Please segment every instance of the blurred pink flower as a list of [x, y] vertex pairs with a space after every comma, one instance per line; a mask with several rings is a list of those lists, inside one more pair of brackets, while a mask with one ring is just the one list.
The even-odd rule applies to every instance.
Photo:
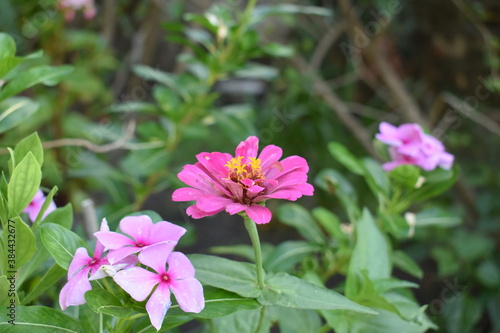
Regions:
[[291, 156], [279, 161], [282, 155], [282, 149], [273, 145], [265, 146], [258, 157], [258, 137], [252, 136], [237, 146], [234, 158], [231, 154], [217, 152], [209, 153], [201, 153], [196, 156], [198, 161], [193, 165], [186, 165], [178, 175], [179, 179], [191, 187], [177, 189], [172, 196], [173, 201], [197, 201], [194, 205], [188, 207], [187, 214], [197, 219], [218, 213], [224, 210], [230, 214], [245, 212], [257, 224], [268, 223], [272, 216], [270, 210], [262, 205], [267, 200], [273, 198], [290, 200], [295, 201], [303, 195], [312, 195], [314, 190], [313, 186], [307, 183], [308, 164], [304, 158], [297, 156]]
[[[85, 302], [84, 293], [92, 289], [89, 279], [93, 280], [105, 277], [106, 275], [102, 273], [101, 266], [110, 264], [106, 256], [102, 256], [104, 251], [104, 246], [97, 240], [93, 257], [90, 257], [86, 249], [82, 247], [78, 248], [68, 269], [68, 281], [61, 290], [59, 298], [59, 302], [62, 310], [65, 310], [69, 306], [75, 306], [87, 303]], [[137, 257], [130, 256], [113, 266], [115, 270], [122, 269], [133, 266], [137, 263]], [[104, 232], [110, 230], [105, 219], [101, 223], [100, 231]]]
[[[179, 252], [171, 252], [176, 244], [172, 242], [165, 242], [156, 244], [144, 249], [139, 255], [139, 260], [142, 264], [152, 268], [156, 273], [152, 272], [140, 267], [135, 267], [118, 272], [113, 277], [116, 283], [136, 300], [140, 302], [145, 300], [156, 285], [158, 285], [145, 305], [152, 324], [159, 331], [167, 311], [171, 305], [170, 291], [172, 291], [181, 309], [186, 312], [190, 312], [199, 313], [204, 307], [204, 301], [203, 288], [200, 282], [194, 278], [195, 274], [194, 267], [186, 256]], [[168, 263], [168, 270], [165, 268]]]
[[[32, 200], [24, 210], [23, 212], [28, 214], [29, 218], [33, 223], [35, 221], [42, 207], [45, 200], [45, 197], [42, 191], [42, 190], [39, 189], [37, 193], [35, 195]], [[46, 217], [46, 216], [57, 208], [54, 202], [52, 200], [44, 213], [42, 217], [42, 219]]]
[[66, 21], [71, 21], [74, 19], [76, 11], [83, 10], [83, 14], [86, 20], [90, 20], [95, 17], [96, 13], [95, 5], [94, 4], [94, 0], [62, 0], [59, 2], [59, 6], [64, 13]]
[[454, 156], [446, 152], [442, 143], [438, 140], [430, 135], [424, 133], [419, 125], [415, 124], [404, 124], [398, 127], [393, 126], [384, 122], [379, 126], [380, 132], [376, 136], [377, 139], [391, 146], [389, 149], [392, 161], [382, 165], [384, 170], [389, 171], [400, 165], [407, 164], [418, 166], [427, 171], [431, 171], [438, 167], [449, 170], [454, 162]]
[[120, 222], [120, 230], [132, 238], [126, 236], [116, 232], [110, 232], [109, 229], [105, 231], [101, 231], [94, 233], [97, 238], [106, 248], [110, 250], [107, 257], [110, 263], [113, 264], [132, 254], [142, 251], [152, 245], [162, 242], [169, 241], [176, 244], [180, 238], [186, 231], [186, 229], [166, 221], [162, 221], [154, 224], [149, 216], [145, 215], [139, 216], [130, 216], [123, 218]]

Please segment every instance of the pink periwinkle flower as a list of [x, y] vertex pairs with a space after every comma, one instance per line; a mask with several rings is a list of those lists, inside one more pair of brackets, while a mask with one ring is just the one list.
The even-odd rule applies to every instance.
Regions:
[[[91, 258], [86, 249], [82, 247], [78, 248], [68, 269], [68, 281], [61, 290], [59, 298], [60, 305], [63, 311], [69, 306], [75, 306], [87, 303], [85, 302], [84, 293], [92, 289], [89, 279], [94, 280], [108, 276], [102, 272], [102, 266], [110, 264], [106, 256], [103, 257], [104, 247], [98, 240], [95, 247], [94, 254]], [[136, 256], [130, 256], [112, 266], [115, 271], [130, 267], [135, 266], [138, 261]], [[99, 229], [103, 232], [110, 231], [107, 222], [104, 218]]]
[[[29, 217], [32, 222], [34, 222], [42, 208], [43, 204], [45, 200], [45, 196], [40, 188], [35, 195], [32, 200], [24, 210], [23, 212], [28, 214]], [[42, 218], [42, 219], [46, 217], [46, 216], [57, 208], [54, 202], [55, 201], [51, 201]]]
[[[170, 290], [174, 295], [181, 309], [186, 312], [198, 313], [203, 310], [205, 304], [202, 285], [195, 277], [195, 271], [193, 266], [187, 257], [183, 254], [179, 252], [171, 252], [176, 244], [172, 242], [163, 242], [151, 246], [141, 251], [139, 255], [139, 259], [140, 263], [153, 269], [155, 273], [140, 267], [135, 267], [120, 271], [113, 276], [114, 281], [137, 301], [143, 301], [151, 294], [146, 304], [146, 310], [153, 326], [159, 331], [167, 311], [171, 305], [171, 299]], [[157, 287], [152, 294], [150, 293], [156, 285]], [[168, 269], [165, 267], [168, 263]]]
[[273, 198], [295, 201], [303, 195], [312, 195], [314, 190], [313, 186], [307, 182], [308, 164], [304, 158], [297, 156], [291, 156], [279, 161], [282, 155], [282, 149], [274, 145], [267, 145], [258, 156], [258, 137], [252, 136], [237, 146], [234, 157], [227, 153], [215, 152], [209, 153], [205, 152], [196, 155], [198, 162], [193, 165], [186, 165], [178, 175], [179, 179], [191, 187], [177, 189], [172, 196], [173, 201], [196, 201], [195, 205], [189, 206], [186, 213], [196, 219], [216, 214], [224, 210], [230, 214], [244, 212], [255, 222], [259, 224], [267, 223], [271, 220], [272, 214], [263, 204], [266, 200]]
[[384, 122], [379, 127], [380, 132], [376, 136], [377, 139], [389, 145], [389, 151], [392, 161], [382, 165], [384, 170], [389, 171], [400, 165], [408, 164], [418, 166], [427, 171], [431, 171], [439, 167], [449, 170], [454, 162], [454, 156], [446, 152], [442, 143], [437, 139], [430, 135], [424, 133], [418, 124], [404, 124], [398, 127], [393, 126]]
[[117, 232], [101, 231], [94, 233], [98, 240], [109, 250], [108, 257], [109, 262], [113, 264], [132, 254], [142, 251], [152, 245], [162, 242], [169, 241], [176, 244], [186, 231], [186, 229], [172, 223], [164, 221], [153, 223], [150, 217], [145, 214], [140, 216], [130, 216], [123, 218], [120, 222], [120, 230], [131, 237], [128, 237]]
[[59, 6], [64, 13], [66, 21], [71, 21], [74, 19], [76, 11], [83, 10], [83, 14], [85, 19], [90, 20], [95, 17], [96, 13], [95, 5], [94, 4], [94, 0], [60, 0]]

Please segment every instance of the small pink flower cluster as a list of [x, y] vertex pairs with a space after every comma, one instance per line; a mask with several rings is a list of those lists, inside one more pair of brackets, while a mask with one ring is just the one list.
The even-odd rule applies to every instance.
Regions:
[[64, 12], [66, 22], [67, 21], [71, 21], [74, 19], [76, 11], [83, 10], [83, 14], [86, 20], [90, 20], [95, 17], [96, 13], [95, 5], [94, 4], [94, 0], [61, 0], [59, 4], [60, 9]]
[[[85, 248], [78, 248], [68, 269], [68, 281], [61, 291], [59, 299], [60, 305], [63, 310], [72, 305], [80, 305], [85, 303], [84, 293], [92, 289], [90, 281], [111, 276], [117, 284], [137, 301], [143, 301], [151, 294], [146, 304], [146, 308], [152, 324], [159, 331], [167, 311], [171, 305], [170, 292], [174, 294], [181, 309], [187, 312], [199, 313], [204, 307], [203, 287], [195, 277], [195, 270], [188, 258], [182, 253], [173, 251], [175, 246], [186, 230], [180, 226], [164, 221], [154, 223], [147, 215], [126, 217], [120, 221], [120, 229], [125, 235], [115, 232], [110, 232], [106, 220], [102, 221], [100, 231], [94, 234], [97, 239], [94, 255], [90, 257]], [[153, 271], [136, 266], [137, 262], [154, 270]], [[152, 294], [154, 286], [158, 286]]]
[[446, 152], [442, 143], [432, 136], [424, 133], [418, 124], [404, 124], [398, 127], [393, 126], [384, 122], [379, 127], [380, 132], [376, 136], [377, 139], [389, 145], [389, 152], [393, 161], [383, 164], [383, 169], [388, 172], [400, 165], [408, 164], [418, 166], [424, 170], [431, 171], [439, 167], [449, 170], [454, 162], [454, 156]]

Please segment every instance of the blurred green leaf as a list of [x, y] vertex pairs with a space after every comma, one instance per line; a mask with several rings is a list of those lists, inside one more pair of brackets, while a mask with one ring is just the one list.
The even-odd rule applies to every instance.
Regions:
[[292, 203], [288, 203], [280, 206], [278, 210], [278, 216], [281, 221], [285, 224], [289, 226], [293, 227], [307, 240], [313, 243], [320, 244], [325, 244], [325, 237], [322, 231], [319, 227], [317, 223], [306, 209], [301, 206], [297, 204]]
[[40, 306], [17, 306], [15, 316], [15, 325], [12, 325], [7, 322], [12, 319], [7, 315], [7, 311], [0, 311], [0, 331], [8, 333], [24, 333], [28, 332], [45, 333], [81, 333], [81, 325], [73, 318], [64, 314], [60, 311], [48, 307]]
[[10, 216], [14, 216], [21, 213], [29, 204], [39, 189], [41, 180], [41, 173], [40, 166], [32, 153], [29, 151], [22, 161], [15, 167], [8, 185], [8, 199]]
[[28, 98], [24, 97], [14, 97], [0, 102], [0, 112], [2, 112], [0, 115], [0, 134], [5, 132], [19, 125], [25, 121], [35, 113], [39, 110], [40, 106], [37, 102], [35, 102]]
[[404, 252], [399, 250], [395, 250], [392, 255], [392, 262], [394, 266], [411, 275], [417, 278], [421, 279], [423, 276], [423, 272], [419, 265], [410, 257]]
[[80, 247], [86, 248], [86, 244], [77, 234], [57, 224], [51, 223], [45, 223], [40, 227], [41, 237], [45, 246], [57, 263], [58, 265], [67, 270], [77, 249]]
[[270, 272], [289, 271], [305, 257], [310, 254], [321, 249], [319, 246], [301, 241], [285, 241], [276, 246], [274, 250], [264, 259], [263, 265], [266, 270]]
[[348, 170], [358, 175], [364, 175], [364, 170], [361, 166], [359, 160], [346, 149], [342, 144], [335, 142], [329, 142], [328, 147], [330, 154]]

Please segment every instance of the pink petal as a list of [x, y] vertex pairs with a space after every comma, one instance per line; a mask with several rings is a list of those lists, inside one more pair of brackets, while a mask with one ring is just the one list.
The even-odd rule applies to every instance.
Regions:
[[385, 122], [382, 122], [379, 126], [379, 128], [380, 134], [376, 134], [376, 138], [380, 141], [385, 143], [389, 145], [398, 146], [402, 143], [402, 142], [399, 136], [397, 127]]
[[70, 279], [81, 270], [81, 269], [86, 267], [92, 260], [89, 256], [86, 248], [82, 247], [81, 247], [77, 249], [68, 269], [68, 280]]
[[402, 124], [398, 129], [398, 133], [400, 138], [403, 142], [404, 143], [417, 142], [421, 142], [423, 138], [423, 133], [421, 127], [417, 124]]
[[247, 189], [247, 197], [249, 198], [253, 198], [261, 192], [265, 190], [265, 188], [257, 185], [255, 185]]
[[196, 155], [197, 160], [205, 167], [208, 172], [217, 176], [217, 178], [223, 178], [227, 177], [228, 171], [225, 165], [232, 157], [230, 154], [217, 152], [209, 153], [204, 152]]
[[203, 292], [203, 288], [201, 284], [197, 279], [193, 278], [188, 278], [181, 280], [177, 280], [173, 282], [170, 288], [174, 294], [177, 301], [180, 307], [183, 311], [188, 312], [198, 313], [202, 311], [205, 305], [204, 297]]
[[161, 277], [156, 274], [139, 267], [133, 267], [133, 268], [122, 270], [116, 273], [113, 278], [116, 283], [129, 294], [133, 298], [137, 301], [144, 301], [151, 292], [152, 288], [161, 281]]
[[122, 260], [126, 257], [142, 250], [144, 247], [131, 246], [127, 246], [114, 250], [110, 250], [107, 256], [108, 261], [113, 265], [118, 262]]
[[218, 213], [223, 210], [222, 209], [217, 211], [207, 212], [204, 211], [200, 209], [195, 205], [191, 205], [193, 206], [188, 207], [186, 211], [187, 214], [193, 218], [198, 219], [208, 216], [210, 216]]
[[197, 200], [204, 192], [200, 190], [194, 188], [188, 187], [184, 187], [186, 188], [180, 188], [174, 191], [172, 195], [172, 200], [177, 202], [182, 201], [190, 201]]
[[302, 193], [299, 191], [292, 188], [284, 188], [286, 189], [281, 189], [274, 192], [270, 194], [268, 194], [255, 198], [255, 202], [259, 202], [264, 201], [260, 198], [264, 198], [268, 199], [272, 198], [277, 199], [282, 199], [294, 201], [301, 197]]
[[249, 136], [246, 140], [241, 142], [237, 147], [235, 153], [235, 157], [241, 156], [248, 157], [257, 157], [258, 149], [258, 142], [259, 142], [258, 138], [254, 136]]
[[204, 166], [198, 163], [200, 167], [196, 165], [185, 165], [182, 171], [178, 174], [178, 178], [182, 181], [188, 185], [201, 190], [206, 193], [217, 194], [221, 193], [224, 194], [228, 194], [226, 190], [215, 180], [203, 170], [199, 168]]
[[153, 224], [153, 226], [150, 230], [149, 236], [147, 240], [149, 245], [161, 242], [168, 241], [172, 241], [177, 243], [182, 236], [186, 233], [186, 229], [175, 224], [165, 221], [160, 221], [160, 222]]
[[120, 230], [124, 233], [132, 237], [136, 242], [136, 244], [148, 244], [148, 238], [150, 234], [150, 230], [153, 228], [153, 223], [150, 217], [146, 215], [142, 215], [140, 216], [128, 216], [124, 218], [120, 221]]
[[269, 145], [265, 147], [264, 147], [261, 152], [259, 156], [259, 158], [261, 161], [261, 165], [262, 169], [266, 168], [270, 166], [281, 158], [282, 154], [283, 153], [281, 148], [277, 146], [273, 145]]
[[264, 224], [270, 222], [272, 216], [271, 211], [267, 208], [263, 206], [255, 204], [254, 204], [249, 207], [246, 210], [248, 217], [258, 224]]
[[84, 297], [84, 293], [92, 289], [91, 285], [88, 279], [88, 275], [90, 268], [85, 268], [79, 272], [74, 276], [65, 284], [61, 290], [59, 297], [59, 303], [63, 311], [69, 306], [75, 306], [87, 303], [86, 302]]
[[[49, 214], [57, 209], [57, 207], [53, 200], [51, 201], [48, 207], [44, 213], [43, 217], [42, 215], [42, 220], [46, 218]], [[41, 207], [40, 205], [40, 209], [41, 211]], [[43, 206], [43, 203], [42, 204]]]
[[231, 199], [213, 195], [206, 195], [199, 198], [196, 204], [198, 208], [206, 212], [217, 211], [223, 210], [229, 204], [235, 202]]
[[[94, 258], [100, 258], [105, 248], [103, 244], [98, 240], [96, 242], [94, 253]], [[109, 230], [110, 230], [106, 219], [104, 218], [101, 223], [100, 231], [103, 232], [109, 232]]]
[[135, 242], [133, 240], [126, 236], [116, 232], [103, 231], [100, 231], [93, 234], [98, 240], [103, 245], [108, 249], [115, 250], [123, 247], [129, 245], [135, 245]]
[[193, 278], [195, 275], [195, 270], [192, 264], [188, 258], [184, 254], [180, 252], [172, 252], [168, 258], [168, 263], [169, 267], [168, 272], [169, 276], [174, 280], [178, 280], [188, 278]]
[[283, 173], [279, 176], [281, 176], [292, 171], [300, 171], [306, 173], [309, 171], [309, 168], [306, 160], [299, 156], [297, 156], [293, 155], [295, 156], [290, 156], [284, 159], [280, 162], [283, 169]]
[[442, 153], [441, 156], [439, 166], [444, 169], [448, 170], [451, 169], [452, 166], [454, 161], [454, 156], [450, 154], [445, 152], [446, 153]]
[[399, 161], [391, 161], [393, 162], [388, 162], [383, 164], [382, 167], [384, 171], [390, 171], [401, 165], [406, 164], [406, 163]]
[[152, 268], [160, 275], [166, 273], [166, 266], [167, 260], [172, 251], [176, 244], [175, 242], [165, 242], [161, 243], [158, 243], [144, 248], [139, 255], [139, 261], [143, 264]]
[[232, 203], [228, 205], [227, 204], [225, 211], [232, 215], [246, 210], [248, 207], [249, 206], [238, 203]]
[[146, 309], [148, 313], [151, 323], [157, 330], [161, 330], [162, 323], [167, 312], [171, 305], [170, 292], [168, 283], [160, 283], [157, 288], [151, 296], [146, 305]]
[[[227, 188], [230, 193], [230, 197], [237, 201], [242, 201], [243, 199], [243, 187], [242, 185], [231, 180], [226, 180], [221, 182]], [[242, 182], [244, 181], [246, 180], [242, 180]]]

